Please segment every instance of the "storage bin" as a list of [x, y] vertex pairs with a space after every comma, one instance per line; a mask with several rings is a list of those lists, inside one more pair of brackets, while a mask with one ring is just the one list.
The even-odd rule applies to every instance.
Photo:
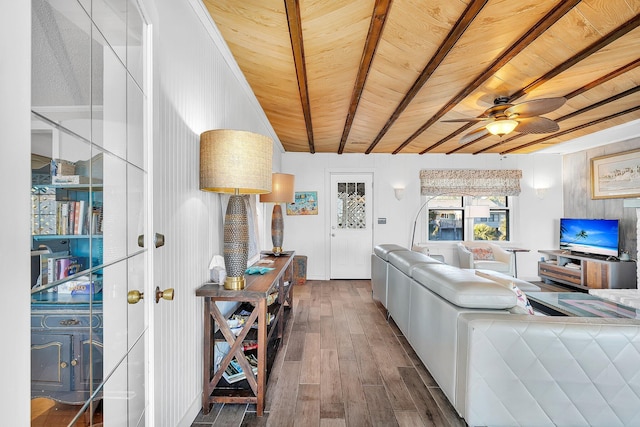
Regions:
[[293, 284], [302, 285], [306, 284], [307, 256], [299, 255], [295, 255], [293, 262]]

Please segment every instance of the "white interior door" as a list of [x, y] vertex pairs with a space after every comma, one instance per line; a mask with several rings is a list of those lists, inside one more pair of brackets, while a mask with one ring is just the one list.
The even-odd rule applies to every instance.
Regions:
[[331, 264], [330, 279], [370, 279], [370, 256], [373, 239], [372, 226], [373, 215], [372, 210], [372, 173], [344, 174], [332, 173], [331, 178], [330, 251]]

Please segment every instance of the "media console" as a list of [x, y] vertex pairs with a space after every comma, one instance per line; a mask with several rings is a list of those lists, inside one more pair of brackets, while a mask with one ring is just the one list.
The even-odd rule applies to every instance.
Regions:
[[547, 255], [549, 259], [538, 261], [538, 274], [543, 281], [552, 281], [586, 290], [593, 289], [617, 289], [636, 288], [636, 263], [632, 261], [620, 261], [597, 256], [579, 255], [567, 251], [557, 250], [538, 250], [542, 254]]

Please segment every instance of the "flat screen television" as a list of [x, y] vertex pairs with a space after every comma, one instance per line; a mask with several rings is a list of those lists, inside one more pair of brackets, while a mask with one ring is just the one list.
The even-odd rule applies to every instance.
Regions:
[[590, 219], [560, 218], [560, 249], [588, 254], [618, 257], [619, 251], [619, 221], [616, 219]]

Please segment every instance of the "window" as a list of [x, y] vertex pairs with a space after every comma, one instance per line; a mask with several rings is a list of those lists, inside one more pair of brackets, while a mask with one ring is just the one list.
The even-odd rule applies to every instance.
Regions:
[[[428, 241], [452, 241], [475, 240], [508, 241], [510, 237], [510, 214], [507, 196], [474, 197], [470, 196], [436, 196], [428, 202], [427, 236]], [[477, 206], [489, 206], [489, 216], [485, 218], [471, 218], [466, 215], [466, 207]]]
[[490, 214], [489, 218], [473, 218], [473, 240], [509, 241], [510, 234], [509, 219], [508, 196], [490, 196], [488, 197], [474, 197], [470, 198], [472, 204], [484, 206], [489, 206]]

